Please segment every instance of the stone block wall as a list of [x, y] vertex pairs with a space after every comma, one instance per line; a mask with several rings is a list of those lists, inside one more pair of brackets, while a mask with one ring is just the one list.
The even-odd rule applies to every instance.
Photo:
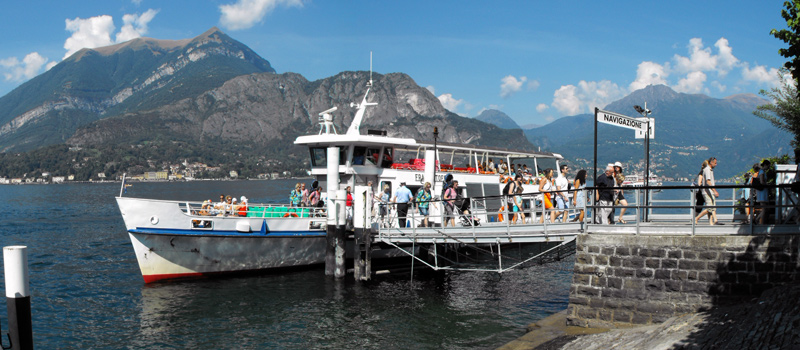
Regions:
[[800, 243], [800, 235], [745, 236], [741, 235], [717, 236], [638, 235], [582, 234], [577, 237], [576, 258], [568, 308], [568, 324], [585, 327], [612, 328], [663, 322], [670, 317], [759, 296], [763, 291], [777, 285], [793, 283], [800, 280], [798, 259]]

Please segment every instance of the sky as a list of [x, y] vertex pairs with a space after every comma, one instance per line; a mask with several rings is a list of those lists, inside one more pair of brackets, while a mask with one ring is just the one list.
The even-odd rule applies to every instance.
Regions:
[[447, 109], [466, 117], [474, 117], [487, 108], [503, 111], [521, 125], [546, 124], [559, 118], [593, 111], [650, 84], [664, 84], [679, 92], [704, 94], [718, 98], [776, 87], [780, 82], [778, 70], [786, 60], [777, 53], [786, 44], [770, 35], [770, 30], [787, 28], [780, 14], [784, 1], [470, 1], [457, 1], [187, 0], [105, 0], [55, 1], [0, 1], [0, 51], [0, 97], [84, 47], [101, 47], [140, 37], [175, 40], [195, 37], [215, 26], [268, 60], [278, 73], [295, 72], [315, 81], [344, 71], [369, 70], [369, 54], [373, 52], [373, 71], [383, 74], [396, 72], [407, 73], [417, 84], [432, 91]]

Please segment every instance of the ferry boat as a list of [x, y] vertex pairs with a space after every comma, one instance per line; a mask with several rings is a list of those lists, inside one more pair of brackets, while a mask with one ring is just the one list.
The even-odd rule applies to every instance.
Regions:
[[[122, 192], [116, 199], [134, 249], [145, 284], [161, 280], [324, 264], [326, 248], [326, 224], [335, 219], [327, 214], [336, 208], [330, 200], [325, 208], [294, 208], [287, 205], [249, 204], [244, 215], [227, 214], [205, 215], [203, 203], [178, 200], [163, 200], [123, 197]], [[372, 83], [370, 79], [362, 101], [358, 104], [353, 122], [344, 134], [336, 133], [332, 113], [336, 107], [320, 113], [320, 130], [318, 134], [297, 137], [295, 144], [308, 147], [312, 174], [323, 191], [323, 198], [333, 198], [349, 185], [354, 189], [353, 193], [371, 193], [362, 210], [356, 208], [354, 221], [369, 227], [381, 218], [371, 214], [378, 205], [372, 194], [388, 186], [393, 196], [403, 182], [414, 193], [427, 182], [433, 183], [432, 195], [439, 197], [448, 174], [455, 176], [461, 185], [459, 189], [461, 197], [484, 197], [499, 196], [508, 179], [505, 175], [482, 170], [481, 164], [492, 161], [510, 164], [527, 164], [534, 174], [545, 168], [559, 169], [558, 162], [564, 158], [560, 154], [467, 145], [389, 136], [385, 131], [370, 130], [362, 135], [359, 129], [367, 107], [378, 104], [367, 101]], [[499, 214], [494, 216], [484, 215], [483, 222], [496, 220], [504, 209], [500, 199], [496, 198], [483, 208]], [[442, 226], [441, 213], [443, 206], [431, 206], [431, 221], [433, 226]], [[524, 186], [525, 194], [538, 191], [538, 185]], [[385, 256], [391, 256], [393, 248], [384, 250]], [[418, 221], [408, 220], [410, 226], [420, 225]]]
[[[641, 187], [645, 186], [644, 177], [637, 173], [625, 177], [625, 181], [622, 184], [623, 187]], [[647, 182], [647, 186], [662, 186], [662, 182], [656, 175], [651, 173]]]

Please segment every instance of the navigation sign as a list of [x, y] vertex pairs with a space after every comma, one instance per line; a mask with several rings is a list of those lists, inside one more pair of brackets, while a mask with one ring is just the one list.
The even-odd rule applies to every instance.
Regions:
[[597, 116], [597, 121], [600, 122], [617, 126], [637, 130], [642, 130], [646, 129], [646, 121], [642, 121], [643, 118], [632, 118], [624, 115], [606, 111], [600, 110], [598, 109], [596, 114]]
[[655, 119], [653, 118], [636, 118], [643, 122], [644, 127], [643, 129], [639, 129], [635, 130], [635, 139], [643, 139], [645, 138], [645, 134], [644, 129], [648, 128], [647, 127], [647, 119], [651, 120], [650, 121], [650, 130], [649, 137], [651, 140], [654, 139], [654, 127]]

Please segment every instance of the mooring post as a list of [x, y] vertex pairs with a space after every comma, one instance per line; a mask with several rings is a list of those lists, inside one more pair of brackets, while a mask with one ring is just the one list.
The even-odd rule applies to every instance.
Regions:
[[347, 223], [346, 200], [347, 194], [346, 190], [339, 190], [337, 193], [337, 199], [336, 203], [337, 209], [337, 222], [336, 231], [334, 236], [335, 252], [335, 264], [334, 275], [336, 279], [345, 277], [346, 270], [345, 249], [346, 229]]
[[354, 231], [354, 241], [352, 254], [353, 260], [354, 277], [356, 281], [366, 281], [370, 279], [370, 254], [371, 250], [370, 243], [370, 232], [371, 212], [371, 206], [373, 195], [372, 190], [370, 186], [356, 186], [356, 192], [358, 195], [354, 196], [354, 217], [353, 221]]
[[3, 250], [4, 268], [6, 291], [9, 328], [9, 335], [12, 349], [33, 349], [33, 343], [31, 313], [30, 293], [29, 286], [27, 248], [26, 246], [6, 246]]
[[325, 189], [327, 194], [326, 235], [325, 272], [326, 277], [335, 275], [336, 259], [336, 233], [337, 211], [336, 199], [339, 188], [339, 147], [327, 147], [327, 189]]

